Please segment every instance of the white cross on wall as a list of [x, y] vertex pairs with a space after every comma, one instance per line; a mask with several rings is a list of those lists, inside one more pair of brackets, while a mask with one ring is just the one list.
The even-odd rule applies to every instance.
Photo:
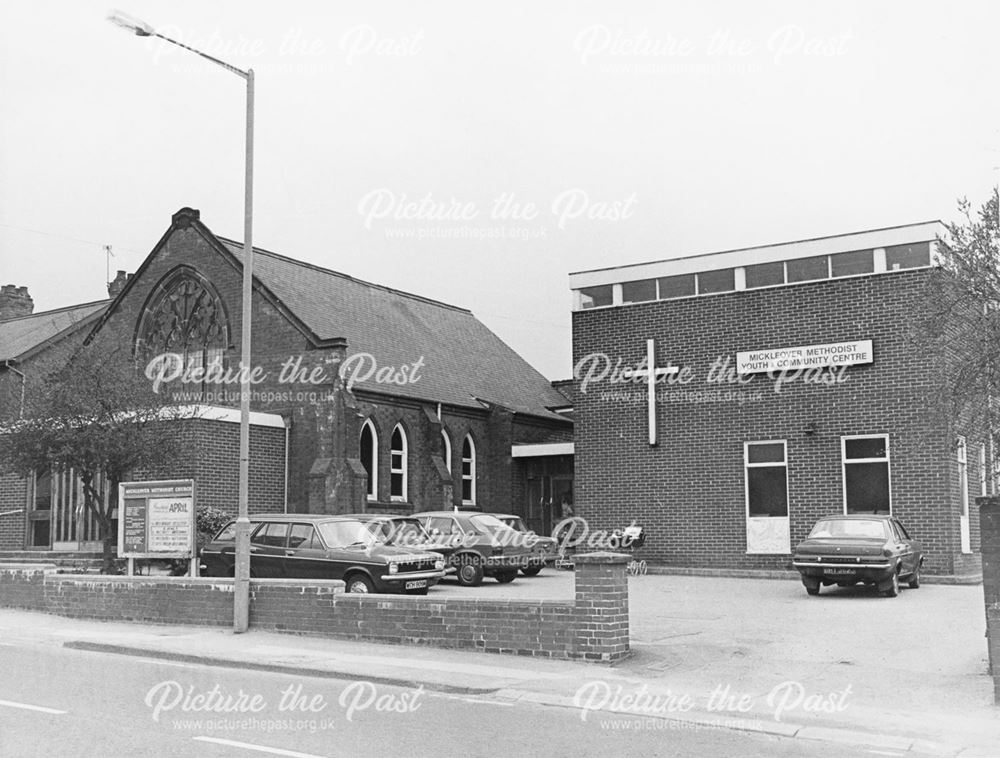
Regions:
[[647, 380], [649, 446], [657, 445], [656, 410], [656, 382], [659, 377], [677, 374], [680, 367], [672, 366], [661, 368], [655, 368], [655, 343], [654, 339], [647, 339], [647, 348], [646, 369], [639, 369], [634, 372], [634, 376], [645, 376]]

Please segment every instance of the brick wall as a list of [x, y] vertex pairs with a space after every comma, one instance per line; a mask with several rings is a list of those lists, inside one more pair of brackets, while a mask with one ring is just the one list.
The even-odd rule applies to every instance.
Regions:
[[[471, 433], [477, 452], [477, 491], [484, 501], [489, 501], [488, 493], [492, 476], [488, 463], [492, 440], [486, 434], [486, 414], [466, 413], [449, 409], [443, 410], [441, 424], [451, 441], [452, 502], [444, 503], [444, 488], [430, 457], [443, 454], [443, 443], [423, 407], [417, 403], [375, 396], [371, 393], [359, 393], [358, 411], [362, 420], [371, 419], [378, 436], [378, 501], [371, 507], [388, 512], [409, 513], [446, 508], [461, 502], [462, 445], [466, 435]], [[407, 501], [400, 503], [390, 499], [390, 439], [396, 424], [402, 424], [407, 435], [409, 476]], [[428, 411], [436, 415], [436, 406], [427, 405]], [[359, 455], [358, 442], [352, 455]]]
[[[375, 642], [414, 644], [566, 659], [616, 661], [629, 655], [629, 629], [626, 555], [599, 553], [576, 557], [576, 592], [574, 601], [520, 601], [453, 598], [445, 600], [417, 596], [344, 594], [342, 581], [251, 580], [250, 623], [252, 628]], [[233, 580], [209, 578], [176, 578], [62, 575], [35, 568], [0, 568], [0, 606], [44, 611], [73, 617], [157, 623], [202, 624], [224, 626], [232, 624]]]
[[[785, 439], [787, 446], [789, 507], [792, 545], [803, 538], [818, 517], [843, 511], [842, 435], [889, 434], [892, 510], [927, 548], [927, 573], [954, 571], [958, 545], [958, 495], [952, 426], [927, 404], [935, 389], [936, 364], [914, 349], [906, 333], [918, 319], [930, 272], [918, 270], [587, 311], [574, 313], [574, 363], [593, 352], [635, 367], [645, 356], [646, 338], [657, 339], [657, 365], [690, 365], [695, 379], [686, 387], [661, 385], [677, 402], [658, 401], [659, 446], [647, 445], [645, 385], [600, 384], [576, 390], [576, 511], [599, 529], [621, 527], [636, 519], [647, 528], [645, 559], [672, 565], [778, 569], [788, 565], [790, 556], [746, 554], [744, 442]], [[756, 375], [748, 385], [706, 384], [709, 367], [716, 358], [748, 350], [851, 341], [872, 339], [875, 363], [847, 368], [847, 382], [832, 386], [788, 384], [777, 394], [766, 375]], [[713, 389], [743, 393], [741, 398], [699, 402], [678, 392]], [[976, 455], [981, 437], [969, 434], [970, 490], [978, 486]], [[815, 434], [804, 433], [814, 423]]]
[[[193, 478], [196, 483], [198, 503], [236, 513], [238, 505], [239, 424], [207, 419], [187, 419], [176, 423], [181, 424], [180, 438], [183, 449], [183, 457], [168, 467], [152, 468], [134, 473], [134, 480]], [[250, 425], [249, 509], [251, 513], [278, 513], [284, 510], [284, 481], [285, 429]]]
[[6, 473], [0, 475], [0, 550], [20, 550], [24, 546], [25, 532], [25, 508], [27, 492], [27, 481], [14, 474]]

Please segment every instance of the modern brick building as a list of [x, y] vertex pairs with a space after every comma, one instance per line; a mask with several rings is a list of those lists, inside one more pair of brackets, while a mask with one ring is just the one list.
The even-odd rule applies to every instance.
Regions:
[[[535, 493], [556, 474], [572, 477], [572, 463], [565, 455], [572, 438], [572, 422], [563, 412], [571, 402], [476, 318], [470, 311], [360, 280], [264, 250], [254, 250], [250, 511], [329, 512], [411, 512], [452, 506], [519, 513], [543, 526]], [[242, 263], [242, 244], [216, 236], [201, 222], [198, 211], [186, 208], [173, 215], [172, 224], [134, 275], [110, 283], [111, 300], [96, 304], [30, 347], [51, 365], [67, 359], [69, 352], [55, 350], [56, 335], [74, 349], [109, 351], [126, 346], [142, 370], [175, 405], [198, 405], [200, 417], [184, 421], [192, 458], [160, 477], [195, 477], [202, 501], [236, 512], [238, 453], [239, 360]], [[5, 476], [0, 487], [0, 550], [92, 548], [87, 524], [76, 515], [77, 496], [71, 473], [40, 472], [35, 482]], [[0, 321], [0, 344], [31, 330], [22, 321], [44, 324], [51, 314], [33, 314], [13, 287], [15, 318]], [[0, 380], [10, 387], [22, 375], [30, 385], [36, 367], [13, 347]]]
[[[975, 571], [979, 541], [974, 496], [994, 490], [991, 442], [984, 428], [956, 423], [929, 403], [941, 380], [942, 353], [915, 350], [911, 330], [921, 316], [935, 268], [936, 240], [946, 231], [939, 221], [579, 273], [569, 277], [576, 298], [574, 316], [576, 510], [595, 528], [621, 527], [635, 520], [649, 532], [642, 556], [658, 563], [692, 567], [787, 568], [791, 550], [820, 516], [841, 512], [892, 511], [927, 548], [927, 572], [945, 574]], [[651, 392], [647, 368], [653, 364], [655, 382]]]

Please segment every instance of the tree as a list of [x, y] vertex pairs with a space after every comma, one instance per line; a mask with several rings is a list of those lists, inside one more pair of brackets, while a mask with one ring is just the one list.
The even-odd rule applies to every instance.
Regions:
[[941, 275], [931, 278], [923, 309], [924, 316], [917, 328], [919, 348], [939, 358], [934, 368], [942, 374], [937, 400], [949, 418], [975, 423], [984, 429], [995, 430], [996, 401], [1000, 398], [1000, 215], [1000, 198], [995, 188], [990, 199], [975, 212], [966, 198], [959, 202], [960, 222], [946, 224], [949, 239], [938, 241], [938, 262]]
[[34, 471], [48, 469], [52, 471], [72, 469], [82, 485], [85, 510], [95, 518], [103, 545], [103, 572], [113, 572], [116, 538], [112, 516], [118, 504], [118, 484], [137, 472], [157, 471], [169, 467], [181, 455], [179, 420], [185, 413], [169, 405], [169, 396], [154, 392], [151, 382], [139, 373], [127, 347], [104, 349], [82, 348], [63, 366], [30, 384], [22, 414], [6, 416], [0, 436], [0, 459], [7, 469], [27, 477]]

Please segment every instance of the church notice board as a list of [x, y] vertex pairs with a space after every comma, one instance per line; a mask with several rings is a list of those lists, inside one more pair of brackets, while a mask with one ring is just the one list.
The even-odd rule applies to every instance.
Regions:
[[195, 489], [194, 480], [127, 482], [119, 484], [119, 502], [118, 555], [125, 558], [194, 558], [196, 546]]

